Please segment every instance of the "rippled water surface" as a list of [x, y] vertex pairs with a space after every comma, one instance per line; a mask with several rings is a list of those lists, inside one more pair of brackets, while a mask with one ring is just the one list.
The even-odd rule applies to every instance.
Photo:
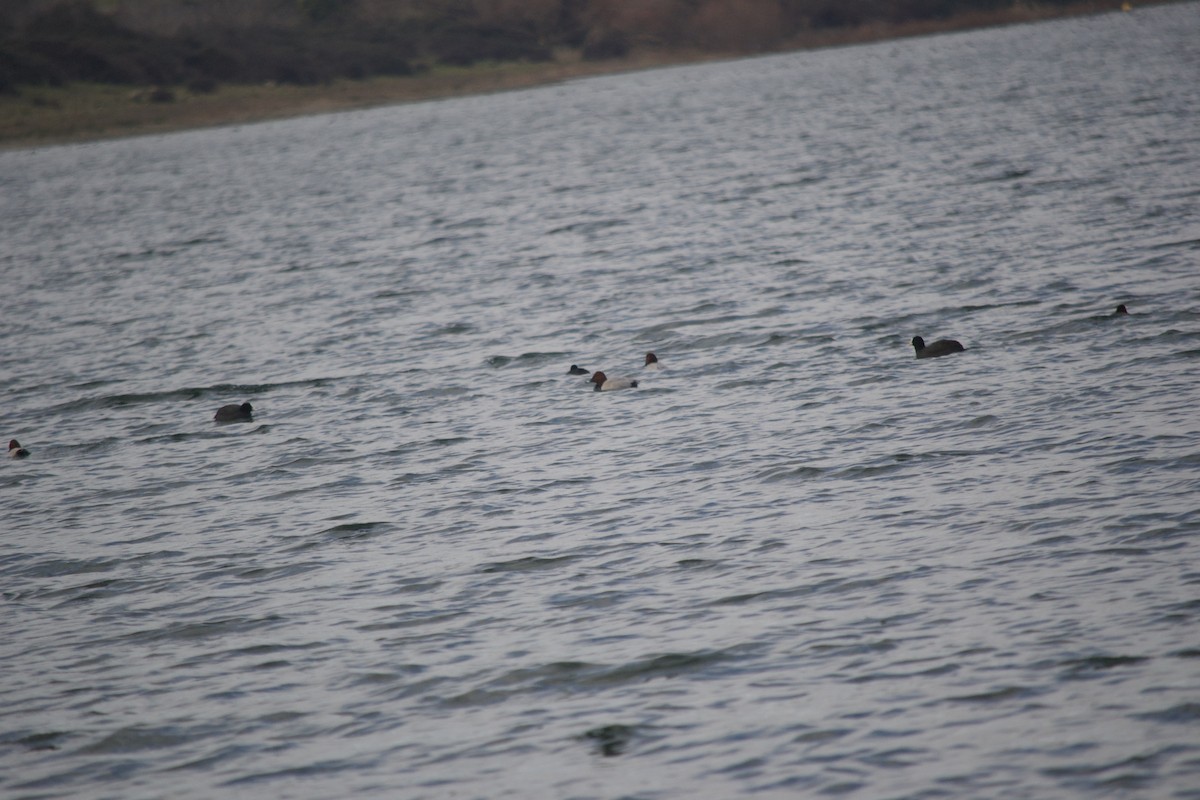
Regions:
[[[409, 797], [1195, 797], [1200, 781], [1200, 392], [1200, 7], [1189, 3], [1067, 21], [599, 78], [529, 91], [166, 136], [0, 153], [0, 339], [5, 429], [33, 454], [2, 463], [0, 793], [11, 798]], [[570, 364], [641, 379], [636, 391], [593, 392]], [[917, 361], [912, 336], [958, 338], [966, 353]], [[253, 422], [215, 425], [214, 409], [249, 400]], [[653, 350], [668, 369], [642, 375], [642, 354]]]

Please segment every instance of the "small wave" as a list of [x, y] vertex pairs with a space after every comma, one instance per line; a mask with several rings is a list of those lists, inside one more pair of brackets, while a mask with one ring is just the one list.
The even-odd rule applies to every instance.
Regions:
[[1173, 744], [1156, 751], [1145, 752], [1129, 757], [1121, 757], [1109, 762], [1073, 764], [1045, 768], [1041, 770], [1044, 775], [1070, 781], [1089, 795], [1110, 796], [1116, 789], [1122, 797], [1132, 790], [1145, 790], [1153, 781], [1153, 777], [1160, 769], [1166, 759], [1177, 754], [1180, 748]]
[[477, 216], [451, 222], [445, 222], [441, 227], [446, 230], [468, 229], [485, 228], [491, 225], [492, 221], [486, 218]]
[[409, 299], [421, 296], [428, 295], [430, 291], [423, 289], [386, 289], [375, 292], [371, 296], [372, 299], [382, 300], [391, 299]]
[[849, 735], [856, 733], [858, 729], [848, 728], [837, 728], [835, 729], [823, 729], [807, 731], [796, 735], [791, 740], [794, 744], [809, 745], [817, 745], [837, 740]]
[[65, 559], [51, 559], [32, 564], [17, 572], [21, 575], [31, 577], [59, 577], [73, 575], [106, 572], [112, 570], [122, 562], [115, 560], [105, 560], [97, 559], [84, 561]]
[[718, 606], [741, 605], [766, 599], [783, 598], [810, 594], [815, 590], [811, 587], [806, 586], [795, 589], [773, 590], [766, 590], [722, 597], [711, 601], [710, 605]]
[[85, 603], [108, 597], [125, 595], [134, 593], [144, 588], [137, 582], [113, 578], [92, 582], [79, 586], [64, 587], [46, 592], [41, 596], [49, 598], [62, 598], [62, 605]]
[[1172, 724], [1178, 724], [1195, 725], [1200, 723], [1200, 703], [1188, 702], [1169, 707], [1162, 710], [1135, 715], [1139, 719]]
[[227, 579], [233, 579], [251, 582], [255, 584], [264, 584], [272, 581], [312, 572], [322, 568], [321, 564], [313, 562], [301, 562], [291, 564], [263, 567], [252, 567], [226, 571], [223, 577]]
[[[965, 421], [953, 427], [969, 430], [991, 427], [1001, 422], [1000, 418], [994, 415], [989, 414], [985, 414]], [[956, 453], [950, 453], [954, 455], [977, 455], [973, 452], [963, 451]]]
[[1083, 658], [1066, 660], [1058, 664], [1064, 671], [1061, 677], [1065, 680], [1075, 680], [1096, 677], [1114, 668], [1140, 664], [1150, 660], [1146, 657], [1138, 656], [1091, 656]]
[[0, 739], [0, 743], [7, 744], [12, 743], [31, 751], [49, 751], [58, 750], [63, 741], [70, 734], [60, 731], [29, 734], [16, 739], [10, 740], [6, 738]]
[[509, 561], [497, 562], [490, 563], [480, 567], [479, 571], [485, 573], [510, 572], [523, 572], [539, 570], [554, 569], [565, 566], [578, 560], [575, 556], [562, 556], [553, 558], [533, 557], [526, 557]]
[[134, 726], [121, 729], [88, 746], [81, 748], [79, 752], [91, 755], [125, 753], [129, 753], [174, 747], [193, 740], [193, 736], [170, 727], [149, 728]]
[[549, 235], [565, 233], [576, 233], [588, 236], [611, 228], [628, 225], [628, 221], [623, 219], [608, 219], [602, 220], [573, 223], [548, 230]]
[[1027, 177], [1035, 171], [1031, 168], [1009, 168], [994, 174], [982, 177], [973, 182], [977, 184], [983, 184], [995, 182], [1005, 182]]
[[390, 529], [394, 527], [392, 523], [384, 522], [358, 522], [354, 523], [347, 523], [335, 526], [324, 530], [319, 533], [322, 535], [330, 535], [336, 538], [344, 538], [347, 536], [359, 536], [366, 532], [379, 532], [383, 530]]
[[417, 248], [423, 247], [449, 245], [485, 238], [484, 232], [475, 232], [468, 234], [444, 235], [432, 237], [417, 244]]
[[1192, 349], [1188, 350], [1180, 351], [1171, 355], [1172, 358], [1191, 360], [1191, 359], [1200, 358], [1200, 349]]
[[[322, 547], [332, 542], [354, 542], [365, 541], [392, 531], [396, 527], [390, 522], [364, 522], [362, 523], [347, 523], [322, 530], [312, 538], [305, 536], [287, 537], [288, 541], [294, 542], [291, 547], [287, 548], [288, 552], [301, 552]], [[290, 574], [297, 574], [318, 568], [319, 565], [311, 564], [296, 572], [273, 570], [269, 573], [274, 577], [283, 577]], [[259, 570], [263, 575], [269, 574], [266, 570]]]
[[690, 558], [686, 559], [682, 559], [676, 562], [676, 566], [682, 569], [689, 570], [699, 570], [716, 569], [724, 566], [724, 562], [714, 560], [698, 558]]
[[434, 338], [445, 336], [454, 336], [468, 334], [476, 332], [476, 328], [472, 323], [465, 321], [458, 321], [450, 323], [432, 324], [424, 326], [422, 330], [422, 334], [427, 337]]
[[140, 444], [179, 443], [198, 440], [224, 439], [229, 433], [212, 430], [203, 430], [203, 431], [176, 433], [161, 435], [147, 436], [133, 440]]
[[801, 466], [773, 467], [756, 474], [755, 479], [767, 482], [774, 482], [794, 480], [805, 480], [819, 478], [825, 476], [827, 472], [825, 468], [800, 465]]
[[50, 411], [61, 413], [95, 409], [118, 408], [137, 405], [200, 399], [208, 397], [246, 396], [263, 394], [280, 389], [302, 387], [324, 387], [332, 384], [337, 379], [327, 378], [314, 378], [301, 380], [262, 384], [219, 384], [203, 387], [188, 387], [155, 392], [123, 393], [77, 399], [52, 407]]
[[1029, 687], [1015, 686], [1004, 686], [985, 692], [967, 695], [953, 696], [945, 699], [949, 702], [962, 703], [1002, 703], [1017, 699], [1027, 699], [1040, 695], [1040, 691]]
[[719, 650], [704, 650], [691, 652], [663, 654], [601, 670], [587, 676], [583, 682], [591, 684], [606, 685], [640, 682], [654, 677], [676, 677], [685, 674], [706, 672], [713, 666], [744, 657], [746, 648], [739, 647]]
[[176, 248], [166, 247], [161, 248], [153, 247], [137, 251], [125, 251], [108, 255], [112, 260], [121, 262], [128, 261], [144, 261], [162, 257], [166, 258], [174, 255], [178, 252]]
[[[549, 362], [557, 363], [572, 357], [562, 352], [534, 352], [522, 353], [517, 356], [495, 355], [485, 358], [485, 364], [490, 367], [500, 368], [512, 365], [524, 366], [529, 365], [538, 365]], [[566, 374], [566, 369], [562, 369], [563, 373]]]
[[1176, 248], [1200, 249], [1200, 237], [1193, 239], [1188, 239], [1158, 243], [1150, 246], [1153, 249]]
[[[206, 639], [218, 639], [230, 634], [237, 634], [274, 626], [286, 621], [282, 616], [270, 614], [259, 618], [237, 617], [202, 622], [172, 623], [156, 628], [149, 628], [116, 637], [117, 641], [144, 643], [158, 641], [192, 641]], [[209, 573], [210, 578], [215, 573]]]
[[279, 782], [291, 779], [301, 782], [307, 778], [315, 779], [330, 776], [346, 771], [356, 774], [361, 774], [368, 768], [366, 764], [347, 759], [324, 759], [307, 763], [302, 766], [248, 774], [224, 782], [222, 786], [239, 787], [257, 783]]

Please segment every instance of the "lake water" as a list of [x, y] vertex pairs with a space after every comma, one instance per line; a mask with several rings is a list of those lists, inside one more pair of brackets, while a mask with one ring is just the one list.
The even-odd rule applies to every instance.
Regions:
[[[0, 153], [0, 333], [5, 439], [16, 437], [33, 455], [2, 463], [0, 791], [6, 798], [696, 798], [831, 796], [862, 798], [1200, 797], [1200, 5], [1187, 3], [1087, 18], [598, 78], [526, 91], [155, 137]], [[570, 364], [641, 378], [637, 390], [594, 393]], [[912, 336], [958, 338], [965, 353], [917, 361]], [[253, 422], [215, 425], [216, 407], [249, 400]], [[668, 369], [643, 375], [646, 350]]]

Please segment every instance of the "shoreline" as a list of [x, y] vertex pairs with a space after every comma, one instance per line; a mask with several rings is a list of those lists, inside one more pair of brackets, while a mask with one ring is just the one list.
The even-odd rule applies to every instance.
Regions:
[[584, 62], [577, 51], [558, 51], [553, 61], [539, 63], [505, 62], [461, 68], [436, 68], [417, 76], [338, 80], [315, 86], [227, 84], [210, 93], [196, 94], [173, 86], [173, 102], [147, 102], [145, 88], [105, 84], [74, 84], [62, 87], [24, 87], [18, 96], [0, 96], [0, 150], [15, 150], [250, 123], [546, 86], [575, 79], [667, 67], [837, 47], [1107, 13], [1123, 9], [1122, 0], [1109, 0], [1056, 7], [1013, 7], [999, 11], [970, 13], [944, 20], [866, 25], [858, 28], [825, 30], [800, 36], [781, 48], [741, 54], [670, 50], [643, 50], [621, 59]]

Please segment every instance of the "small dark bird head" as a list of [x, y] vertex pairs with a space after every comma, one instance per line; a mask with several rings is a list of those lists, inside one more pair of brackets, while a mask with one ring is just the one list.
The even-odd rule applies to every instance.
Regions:
[[253, 409], [252, 405], [248, 402], [243, 402], [240, 407], [240, 409], [243, 413], [248, 415], [252, 413]]
[[645, 355], [645, 360], [644, 364], [647, 365], [658, 362], [656, 355], [652, 352], [647, 352]]
[[588, 374], [588, 370], [580, 367], [578, 365], [572, 364], [567, 374], [574, 375], [584, 375]]
[[912, 346], [918, 351], [925, 349], [925, 342], [921, 336], [914, 336], [911, 342]]
[[1119, 304], [1114, 311], [1114, 315], [1127, 315], [1129, 313], [1125, 304]]

